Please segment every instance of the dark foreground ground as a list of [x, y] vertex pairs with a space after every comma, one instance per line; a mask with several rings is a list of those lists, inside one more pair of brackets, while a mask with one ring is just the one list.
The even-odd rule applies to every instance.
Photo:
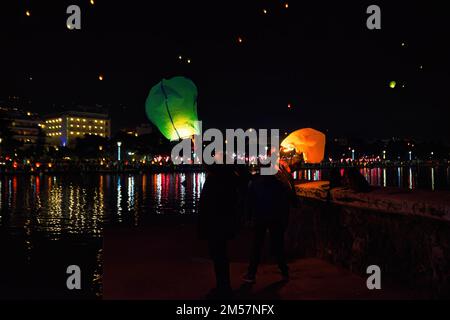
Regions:
[[[186, 300], [204, 299], [205, 294], [214, 286], [214, 276], [211, 263], [208, 259], [205, 244], [196, 238], [195, 228], [191, 223], [186, 225], [131, 228], [110, 228], [105, 231], [104, 244], [104, 264], [103, 299], [175, 299]], [[366, 288], [366, 279], [316, 258], [292, 259], [290, 263], [291, 279], [288, 283], [280, 282], [280, 276], [276, 267], [266, 256], [259, 270], [256, 284], [252, 286], [243, 285], [241, 278], [246, 269], [250, 240], [250, 232], [244, 231], [239, 238], [232, 242], [230, 248], [232, 285], [237, 299], [285, 299], [289, 300], [316, 299], [408, 299], [427, 298], [414, 292], [382, 283], [382, 290], [371, 291]]]

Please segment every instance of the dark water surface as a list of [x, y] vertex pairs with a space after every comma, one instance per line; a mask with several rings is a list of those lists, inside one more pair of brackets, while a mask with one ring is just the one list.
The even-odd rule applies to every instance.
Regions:
[[[123, 224], [137, 227], [142, 219], [183, 215], [191, 215], [196, 212], [200, 193], [205, 177], [203, 173], [186, 174], [122, 175], [85, 175], [35, 176], [21, 175], [0, 177], [0, 298], [95, 298], [101, 296], [102, 253], [102, 232], [105, 224]], [[66, 268], [70, 265], [78, 265], [82, 271], [82, 291], [69, 291], [66, 287]]]
[[[181, 216], [192, 217], [197, 211], [199, 197], [205, 178], [205, 173], [162, 173], [142, 175], [82, 175], [30, 176], [26, 175], [0, 176], [0, 298], [95, 298], [101, 296], [102, 284], [102, 240], [103, 228], [107, 225], [119, 225], [135, 227], [145, 223], [155, 223], [177, 219]], [[450, 185], [450, 168], [439, 167], [433, 168], [409, 168], [367, 169], [361, 170], [371, 184], [379, 186], [398, 186], [411, 189], [448, 190]], [[82, 291], [69, 291], [66, 287], [66, 268], [70, 265], [79, 265], [82, 271]], [[327, 172], [318, 170], [304, 170], [295, 174], [297, 179], [308, 180], [327, 179]]]

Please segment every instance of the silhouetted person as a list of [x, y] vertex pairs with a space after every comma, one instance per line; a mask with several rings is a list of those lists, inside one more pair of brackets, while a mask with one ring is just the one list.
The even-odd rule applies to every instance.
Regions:
[[333, 168], [330, 170], [330, 174], [329, 179], [330, 184], [329, 186], [330, 190], [335, 188], [340, 187], [343, 185], [342, 177], [340, 173], [340, 169], [338, 168]]
[[295, 201], [295, 193], [292, 178], [289, 173], [282, 169], [275, 175], [256, 175], [249, 185], [247, 206], [254, 223], [254, 235], [249, 265], [247, 274], [242, 278], [246, 282], [252, 283], [256, 281], [257, 270], [260, 260], [261, 252], [267, 231], [269, 231], [272, 252], [276, 259], [284, 280], [289, 280], [289, 269], [285, 259], [284, 248], [284, 235], [288, 224], [289, 212], [291, 204]]
[[224, 165], [212, 165], [207, 168], [208, 174], [201, 193], [199, 207], [199, 231], [200, 237], [208, 242], [209, 253], [214, 265], [214, 269], [216, 277], [216, 288], [211, 291], [208, 297], [213, 298], [225, 298], [231, 296], [232, 291], [230, 281], [228, 252], [228, 241], [235, 237], [237, 233], [239, 218], [237, 212], [237, 177], [232, 167]]
[[345, 169], [344, 174], [343, 181], [345, 186], [356, 192], [368, 192], [372, 189], [371, 188], [369, 184], [365, 178], [360, 172], [357, 168], [351, 167]]

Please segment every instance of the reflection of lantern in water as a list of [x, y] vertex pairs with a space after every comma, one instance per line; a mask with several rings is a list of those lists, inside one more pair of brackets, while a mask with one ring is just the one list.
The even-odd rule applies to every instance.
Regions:
[[298, 153], [302, 153], [304, 158], [305, 162], [310, 163], [319, 163], [323, 160], [324, 156], [325, 144], [325, 136], [322, 132], [309, 128], [298, 130], [292, 133], [282, 141], [281, 145], [284, 149], [284, 150], [289, 152], [294, 150]]
[[196, 134], [199, 134], [197, 110], [197, 88], [192, 81], [184, 77], [176, 77], [166, 80], [165, 78], [151, 89], [145, 104], [146, 113], [151, 122], [155, 125], [166, 138], [172, 141], [188, 138]]

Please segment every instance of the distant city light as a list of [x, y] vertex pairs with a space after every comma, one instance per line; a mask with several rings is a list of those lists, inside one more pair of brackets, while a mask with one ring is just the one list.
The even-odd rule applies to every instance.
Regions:
[[117, 157], [118, 161], [121, 161], [121, 148], [122, 142], [118, 141], [117, 144], [118, 150]]

